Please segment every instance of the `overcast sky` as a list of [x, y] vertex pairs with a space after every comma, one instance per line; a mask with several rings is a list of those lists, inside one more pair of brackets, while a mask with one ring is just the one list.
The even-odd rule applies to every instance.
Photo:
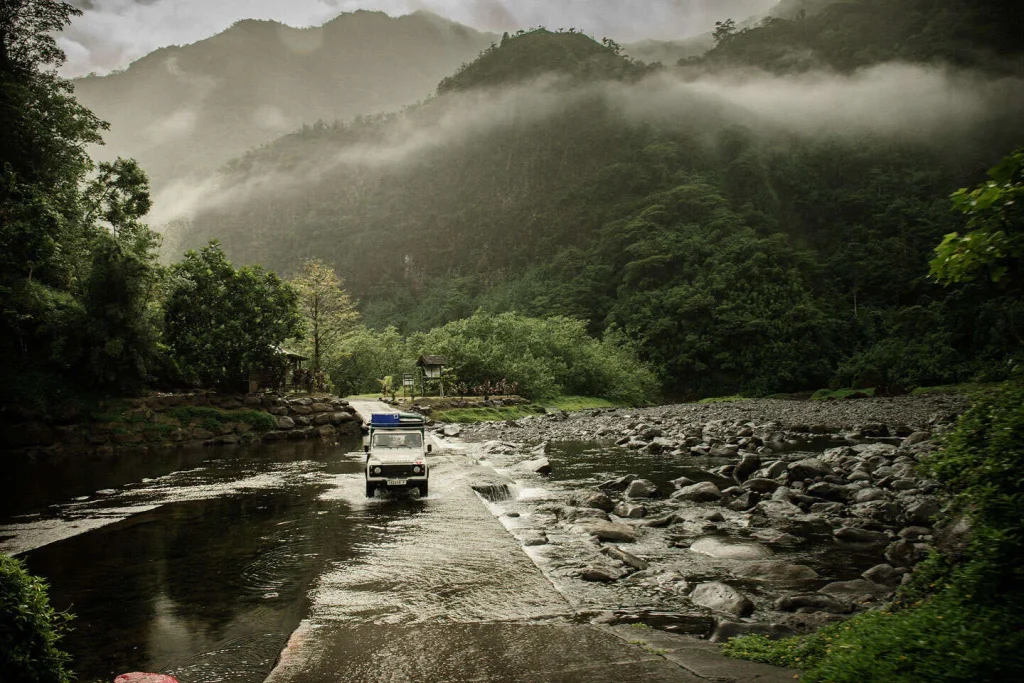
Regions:
[[320, 25], [343, 11], [362, 9], [383, 10], [394, 16], [425, 9], [483, 30], [499, 31], [543, 25], [554, 28], [574, 26], [598, 37], [610, 36], [624, 43], [646, 38], [676, 39], [707, 31], [716, 20], [732, 16], [738, 20], [770, 8], [778, 0], [69, 0], [85, 11], [59, 39], [69, 58], [62, 72], [65, 76], [76, 76], [94, 72], [102, 73], [121, 68], [159, 47], [192, 43], [218, 33], [236, 21], [249, 18], [272, 19], [294, 26]]

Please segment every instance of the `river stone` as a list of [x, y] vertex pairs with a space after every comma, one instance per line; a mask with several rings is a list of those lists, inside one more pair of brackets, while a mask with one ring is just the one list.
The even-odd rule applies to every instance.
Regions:
[[853, 527], [843, 527], [834, 531], [834, 537], [840, 541], [850, 543], [881, 543], [886, 542], [890, 539], [885, 533]]
[[599, 540], [613, 542], [634, 542], [637, 538], [637, 531], [631, 527], [626, 525], [608, 521], [595, 520], [581, 523], [578, 526], [587, 533], [597, 537]]
[[887, 494], [882, 489], [876, 488], [867, 488], [856, 492], [851, 499], [856, 503], [863, 503], [881, 500], [885, 500], [887, 498]]
[[214, 435], [212, 432], [206, 429], [197, 427], [192, 430], [192, 438], [196, 440], [206, 440], [211, 439]]
[[918, 545], [904, 539], [892, 543], [886, 548], [885, 555], [886, 559], [895, 566], [908, 567], [912, 567], [917, 563], [921, 556], [922, 552]]
[[312, 425], [312, 420], [310, 417], [302, 416], [296, 416], [294, 419], [296, 426], [303, 427], [308, 427]]
[[590, 582], [610, 583], [622, 578], [623, 574], [620, 570], [607, 567], [599, 567], [589, 566], [579, 571], [579, 576], [582, 580]]
[[614, 514], [620, 517], [625, 518], [639, 519], [645, 517], [647, 513], [647, 508], [643, 505], [636, 505], [624, 502], [617, 505], [614, 510]]
[[927, 441], [931, 439], [931, 434], [927, 432], [919, 431], [911, 434], [901, 442], [901, 447], [906, 447], [918, 444]]
[[878, 564], [862, 573], [862, 577], [870, 582], [887, 586], [893, 587], [900, 583], [903, 573], [902, 571], [898, 571], [889, 564]]
[[690, 486], [696, 483], [694, 480], [684, 476], [671, 481], [671, 482], [675, 488], [680, 489]]
[[743, 484], [744, 487], [759, 494], [771, 494], [780, 487], [779, 482], [773, 479], [758, 477], [754, 477], [746, 480]]
[[759, 543], [751, 541], [741, 541], [721, 536], [706, 536], [697, 539], [690, 546], [690, 550], [705, 555], [718, 559], [755, 560], [771, 557], [774, 553], [765, 546]]
[[767, 478], [775, 479], [787, 473], [790, 465], [784, 461], [780, 460], [773, 463], [767, 467], [766, 474]]
[[606, 555], [627, 565], [638, 571], [643, 571], [649, 568], [649, 564], [640, 558], [614, 545], [604, 545], [602, 550]]
[[322, 426], [329, 425], [331, 420], [331, 415], [327, 413], [316, 415], [313, 419], [313, 426]]
[[289, 430], [294, 429], [295, 425], [295, 421], [291, 418], [286, 416], [279, 416], [276, 421], [276, 425], [277, 429], [282, 430]]
[[549, 544], [548, 537], [543, 531], [537, 530], [525, 530], [519, 533], [519, 540], [524, 547], [532, 547]]
[[734, 574], [742, 578], [783, 583], [791, 583], [812, 580], [818, 577], [817, 572], [807, 566], [787, 563], [782, 561], [770, 561], [749, 563], [733, 570]]
[[133, 672], [120, 675], [116, 677], [114, 683], [179, 683], [178, 679], [168, 675], [152, 673]]
[[672, 498], [676, 500], [684, 500], [696, 502], [716, 502], [720, 500], [722, 496], [719, 488], [710, 482], [701, 482], [683, 488], [673, 494]]
[[825, 500], [842, 503], [848, 500], [851, 492], [843, 486], [827, 482], [820, 482], [812, 485], [807, 489], [807, 494]]
[[740, 512], [748, 510], [756, 505], [760, 501], [760, 496], [755, 492], [749, 491], [745, 491], [725, 506], [730, 510]]
[[658, 490], [654, 483], [645, 479], [637, 479], [629, 484], [624, 494], [626, 498], [636, 499], [657, 497], [659, 494]]
[[291, 405], [290, 408], [290, 412], [291, 414], [304, 416], [309, 415], [313, 412], [311, 407], [307, 405]]
[[543, 457], [537, 459], [526, 461], [520, 464], [521, 469], [543, 475], [550, 475], [552, 471], [552, 468], [548, 459]]
[[730, 586], [721, 582], [702, 583], [695, 587], [690, 597], [691, 601], [695, 604], [719, 612], [731, 614], [742, 618], [750, 615], [754, 610], [754, 605], [746, 596]]
[[607, 512], [611, 512], [615, 506], [612, 500], [606, 494], [599, 492], [590, 492], [585, 491], [575, 493], [570, 497], [570, 501], [577, 507], [598, 509]]
[[443, 429], [443, 435], [447, 437], [457, 437], [461, 435], [462, 429], [457, 425], [446, 425]]
[[744, 455], [733, 472], [733, 476], [737, 482], [741, 483], [745, 481], [755, 472], [761, 468], [761, 460], [758, 455], [749, 453]]
[[887, 595], [892, 591], [889, 587], [863, 579], [855, 579], [847, 581], [832, 582], [821, 588], [819, 592], [833, 596], [839, 599], [859, 600], [865, 597], [876, 599]]
[[842, 602], [833, 596], [821, 593], [809, 593], [782, 597], [776, 600], [774, 606], [776, 610], [789, 612], [802, 611], [811, 612], [818, 611], [836, 614], [844, 614], [850, 611], [849, 604]]
[[709, 453], [710, 457], [725, 458], [732, 458], [738, 456], [739, 446], [736, 444], [720, 444], [712, 447]]
[[638, 476], [634, 474], [628, 474], [618, 479], [609, 480], [599, 485], [600, 489], [608, 491], [625, 491], [632, 482], [638, 479]]
[[356, 419], [350, 413], [342, 411], [331, 413], [330, 418], [330, 423], [337, 426], [344, 423], [353, 421]]
[[906, 509], [906, 518], [908, 522], [914, 525], [926, 525], [930, 524], [933, 517], [938, 514], [940, 510], [940, 506], [936, 500], [929, 499], [910, 504]]
[[823, 477], [833, 472], [831, 467], [817, 458], [810, 458], [790, 463], [788, 469], [791, 480], [803, 480], [814, 479], [817, 477]]

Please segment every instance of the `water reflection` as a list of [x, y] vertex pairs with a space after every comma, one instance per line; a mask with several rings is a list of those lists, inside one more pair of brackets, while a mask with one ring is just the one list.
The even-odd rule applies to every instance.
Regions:
[[349, 501], [321, 497], [326, 485], [316, 481], [326, 469], [357, 478], [361, 461], [344, 456], [354, 445], [326, 448], [319, 444], [281, 444], [279, 448], [238, 449], [208, 453], [202, 469], [188, 472], [188, 484], [197, 485], [240, 478], [282, 462], [293, 462], [310, 477], [287, 480], [293, 483], [199, 499], [179, 500], [124, 520], [32, 551], [25, 558], [31, 570], [49, 579], [54, 607], [75, 612], [74, 630], [65, 643], [81, 680], [108, 680], [125, 671], [143, 670], [175, 672], [184, 683], [215, 681], [262, 681], [307, 608], [306, 592], [328, 563], [357, 555], [374, 531], [358, 521]]

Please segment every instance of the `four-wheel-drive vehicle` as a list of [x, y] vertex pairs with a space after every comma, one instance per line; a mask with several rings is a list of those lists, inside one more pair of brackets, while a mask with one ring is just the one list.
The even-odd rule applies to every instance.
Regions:
[[426, 461], [426, 454], [432, 451], [432, 447], [426, 443], [425, 418], [421, 415], [413, 413], [373, 413], [368, 427], [369, 433], [363, 450], [367, 453], [365, 466], [366, 496], [372, 498], [377, 490], [418, 489], [420, 497], [428, 496], [429, 467]]

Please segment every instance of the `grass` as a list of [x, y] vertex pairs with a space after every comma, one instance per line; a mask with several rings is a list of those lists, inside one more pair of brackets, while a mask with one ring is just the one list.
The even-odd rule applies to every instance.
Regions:
[[474, 423], [490, 421], [507, 421], [516, 420], [531, 415], [539, 415], [551, 410], [560, 410], [571, 412], [591, 409], [614, 408], [621, 406], [605, 399], [589, 397], [571, 396], [561, 396], [543, 402], [496, 408], [461, 408], [438, 411], [431, 416], [437, 421], [449, 423]]
[[844, 400], [867, 398], [871, 398], [875, 396], [875, 388], [869, 388], [867, 389], [840, 389], [836, 390], [822, 389], [815, 392], [810, 399], [813, 401]]
[[738, 395], [732, 395], [734, 396], [716, 397], [712, 397], [703, 399], [697, 402], [699, 404], [708, 404], [725, 403], [747, 401], [753, 399]]
[[275, 428], [276, 424], [274, 417], [267, 413], [253, 410], [237, 411], [229, 411], [206, 407], [186, 406], [171, 409], [168, 414], [181, 422], [183, 426], [192, 424], [208, 429], [212, 429], [224, 423], [244, 423], [252, 425], [253, 429], [258, 432], [270, 431]]
[[933, 386], [931, 387], [919, 387], [913, 390], [910, 394], [915, 396], [935, 394], [947, 394], [973, 396], [991, 391], [1000, 385], [997, 383], [961, 383], [963, 384]]

